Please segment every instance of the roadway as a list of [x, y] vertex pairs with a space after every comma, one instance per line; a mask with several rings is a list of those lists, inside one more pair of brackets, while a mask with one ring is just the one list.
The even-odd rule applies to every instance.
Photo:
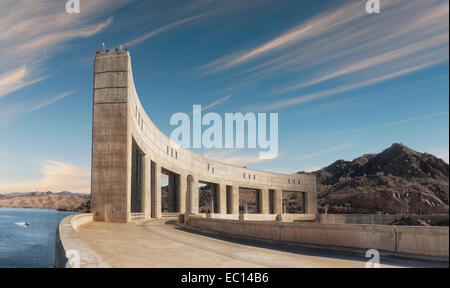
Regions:
[[[296, 246], [279, 245], [243, 240], [237, 240], [195, 232], [176, 226], [137, 226], [133, 224], [123, 224], [95, 222], [81, 226], [78, 232], [82, 239], [107, 262], [113, 267], [176, 268], [325, 268], [350, 268], [365, 267], [367, 260], [364, 255], [351, 254], [340, 252], [317, 249], [304, 248]], [[381, 256], [381, 267], [388, 268], [413, 267], [448, 267], [448, 263], [439, 263]]]

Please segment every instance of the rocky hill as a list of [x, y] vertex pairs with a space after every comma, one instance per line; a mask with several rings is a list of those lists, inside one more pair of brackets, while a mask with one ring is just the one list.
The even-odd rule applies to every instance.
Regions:
[[391, 147], [378, 154], [367, 154], [350, 161], [339, 160], [329, 166], [317, 171], [311, 172], [317, 176], [317, 187], [319, 212], [323, 213], [326, 205], [329, 213], [378, 213], [376, 212], [395, 214], [430, 214], [449, 213], [449, 165], [444, 161], [430, 154], [420, 153], [400, 144], [393, 144]]
[[21, 208], [32, 208], [51, 209], [63, 211], [89, 212], [90, 199], [89, 195], [79, 194], [65, 191], [60, 193], [44, 192], [13, 193], [0, 195], [0, 207]]

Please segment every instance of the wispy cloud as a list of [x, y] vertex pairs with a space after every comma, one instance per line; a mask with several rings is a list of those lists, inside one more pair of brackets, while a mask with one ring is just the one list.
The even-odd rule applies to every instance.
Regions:
[[252, 155], [239, 153], [239, 151], [235, 149], [216, 149], [203, 154], [207, 157], [219, 161], [232, 165], [238, 166], [242, 166], [254, 164], [266, 161], [265, 159], [261, 159], [258, 155]]
[[177, 27], [182, 25], [193, 21], [203, 16], [204, 15], [197, 15], [191, 17], [185, 18], [175, 22], [165, 25], [147, 33], [133, 40], [128, 43], [129, 46], [136, 46], [145, 41], [162, 33], [167, 32]]
[[0, 125], [14, 118], [43, 108], [54, 103], [63, 99], [68, 96], [73, 94], [75, 91], [68, 91], [46, 99], [34, 99], [26, 101], [14, 103], [15, 104], [4, 105], [0, 106]]
[[265, 104], [251, 106], [244, 108], [250, 111], [267, 111], [279, 109], [301, 104], [320, 99], [337, 95], [338, 94], [354, 90], [376, 84], [385, 81], [391, 80], [423, 69], [434, 65], [438, 63], [438, 61], [434, 61], [397, 71], [375, 78], [369, 80], [348, 85], [340, 86], [336, 88], [328, 89], [317, 92], [304, 95], [284, 100], [277, 101]]
[[32, 192], [37, 191], [42, 192], [51, 191], [55, 192], [66, 191], [89, 194], [90, 192], [90, 170], [71, 164], [57, 161], [47, 160], [40, 164], [42, 165], [40, 171], [42, 175], [41, 179], [37, 181], [8, 183], [0, 183], [0, 193], [23, 192]]
[[[438, 46], [444, 45], [449, 42], [448, 33], [441, 34], [426, 40], [382, 54], [359, 61], [343, 67], [328, 74], [312, 79], [311, 80], [287, 87], [276, 92], [280, 93], [284, 93], [297, 90], [336, 78], [370, 68], [389, 63], [400, 58], [406, 57], [413, 54]], [[447, 58], [443, 55], [439, 55], [439, 63]]]
[[[428, 1], [387, 0], [383, 2], [383, 13], [378, 15], [367, 15], [364, 1], [349, 1], [345, 4], [315, 16], [257, 46], [227, 55], [195, 68], [191, 72], [205, 76], [239, 68], [235, 74], [237, 79], [233, 85], [239, 87], [239, 82], [261, 81], [267, 78], [280, 79], [278, 88], [273, 89], [270, 93], [279, 96], [277, 101], [257, 106], [257, 108], [281, 109], [326, 97], [331, 97], [344, 92], [389, 80], [434, 66], [448, 61], [449, 26], [448, 22], [449, 8], [449, 1], [432, 0]], [[315, 85], [315, 92], [300, 92], [295, 96], [285, 97], [281, 95], [308, 88]], [[299, 80], [292, 80], [295, 76]], [[320, 85], [326, 82], [326, 86]]]
[[48, 0], [5, 0], [0, 3], [0, 48], [0, 91], [0, 98], [13, 92], [47, 78], [42, 75], [42, 64], [53, 54], [61, 50], [67, 42], [74, 39], [90, 37], [100, 32], [110, 25], [113, 21], [113, 17], [104, 17], [111, 11], [130, 2], [130, 0], [91, 0], [82, 2], [82, 13], [74, 15], [68, 15], [65, 11], [65, 3]]
[[385, 128], [399, 125], [418, 121], [430, 119], [443, 116], [445, 115], [449, 115], [448, 111], [444, 112], [434, 113], [433, 114], [425, 115], [413, 118], [406, 119], [402, 120], [383, 123], [375, 125], [368, 126], [355, 129], [347, 130], [341, 132], [343, 133], [348, 133], [361, 132], [369, 130], [376, 129]]
[[38, 78], [31, 80], [27, 79], [30, 74], [26, 66], [24, 66], [15, 70], [6, 72], [0, 76], [0, 98], [14, 91], [40, 81], [45, 78]]
[[334, 152], [342, 150], [346, 148], [350, 147], [353, 142], [354, 141], [349, 141], [329, 148], [327, 149], [312, 153], [303, 155], [292, 159], [293, 160], [303, 160], [307, 159], [314, 158], [324, 155]]
[[[206, 111], [218, 106], [219, 106], [229, 101], [229, 100], [232, 96], [233, 95], [228, 95], [224, 97], [219, 99], [212, 103], [202, 107], [201, 112]], [[189, 113], [192, 114], [192, 112]]]

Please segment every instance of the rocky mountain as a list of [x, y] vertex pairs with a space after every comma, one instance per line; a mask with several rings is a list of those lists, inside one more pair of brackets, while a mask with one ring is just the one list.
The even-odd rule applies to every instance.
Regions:
[[89, 212], [90, 197], [89, 195], [74, 193], [64, 191], [59, 193], [45, 192], [36, 192], [18, 193], [0, 194], [0, 207], [21, 208], [32, 208], [51, 209], [65, 211]]
[[329, 213], [346, 213], [350, 214], [361, 213], [418, 214], [432, 214], [449, 213], [449, 165], [444, 161], [430, 154], [417, 152], [401, 144], [393, 144], [391, 147], [378, 154], [367, 154], [350, 161], [339, 160], [329, 166], [311, 173], [316, 174], [319, 212], [323, 213], [327, 205]]

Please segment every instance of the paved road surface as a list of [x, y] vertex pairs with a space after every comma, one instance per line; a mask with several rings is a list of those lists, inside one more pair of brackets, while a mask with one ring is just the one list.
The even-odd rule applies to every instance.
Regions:
[[[287, 267], [291, 268], [300, 267], [325, 267], [340, 268], [365, 267], [366, 261], [365, 255], [360, 256], [314, 249], [307, 249], [282, 245], [265, 244], [256, 242], [233, 240], [194, 232], [175, 226], [137, 226], [133, 224], [121, 224], [94, 222], [81, 227], [79, 233], [83, 240], [107, 262], [113, 267], [140, 267], [217, 268], [253, 268], [261, 267], [276, 268]], [[448, 267], [448, 264], [427, 262], [404, 259], [381, 257], [381, 267]]]

